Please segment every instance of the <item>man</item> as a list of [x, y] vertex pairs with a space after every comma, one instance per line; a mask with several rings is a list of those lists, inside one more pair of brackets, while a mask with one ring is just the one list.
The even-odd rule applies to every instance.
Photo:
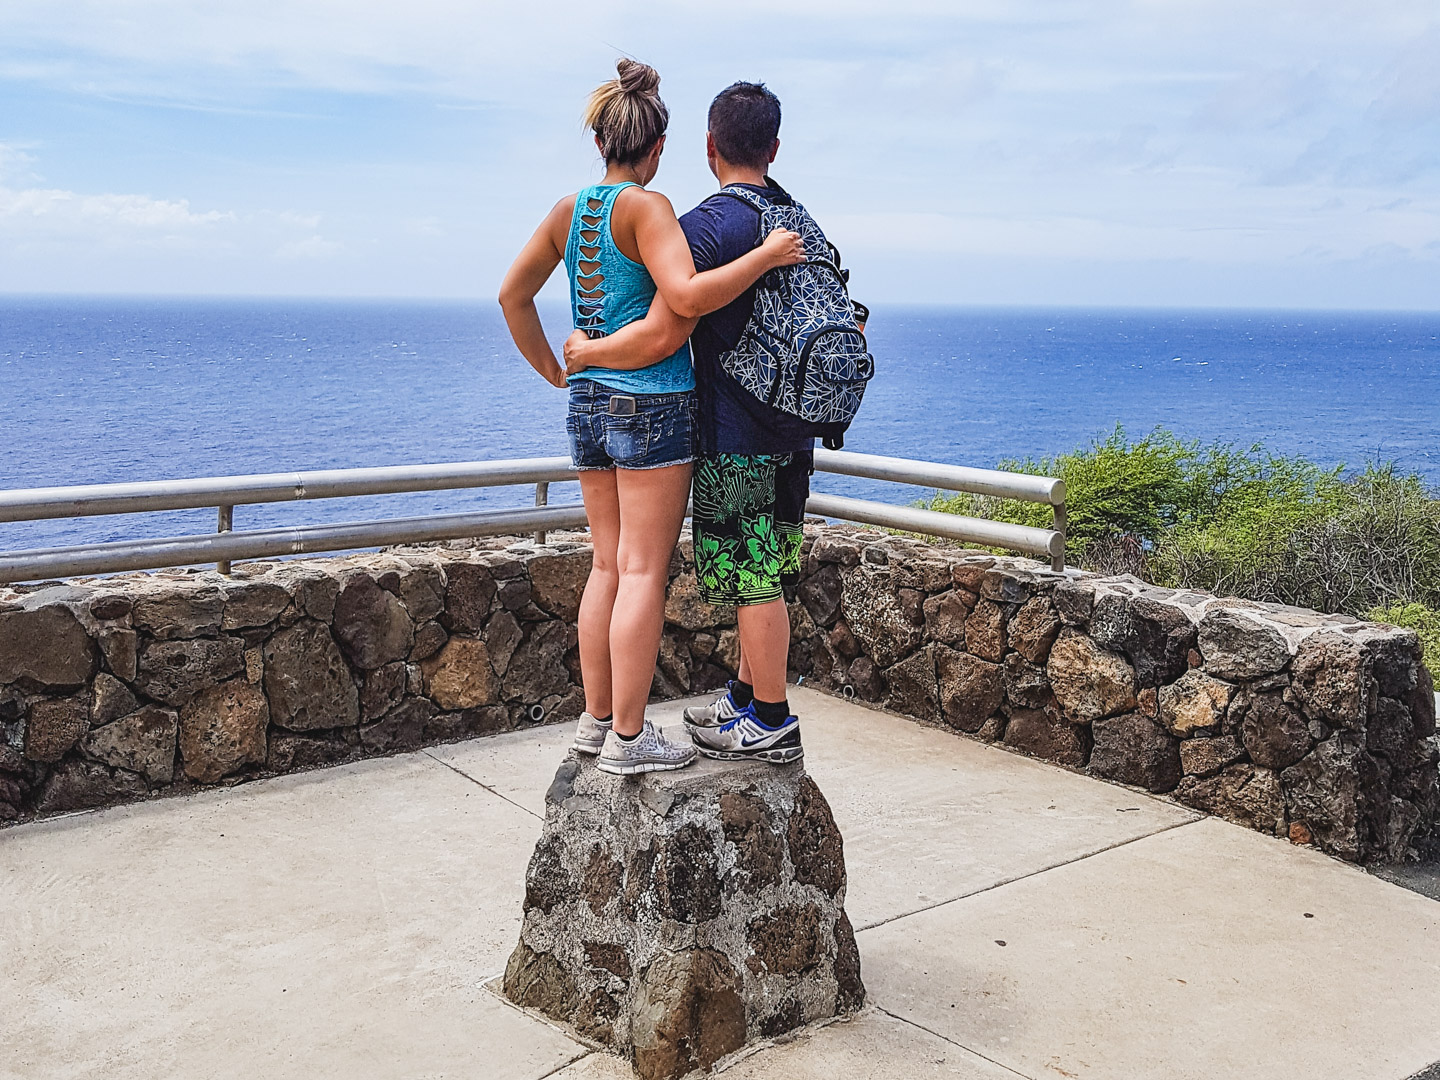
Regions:
[[[812, 468], [814, 438], [832, 434], [828, 425], [812, 423], [767, 405], [742, 387], [721, 365], [720, 357], [739, 343], [754, 308], [756, 289], [752, 287], [731, 304], [697, 321], [680, 319], [658, 297], [646, 319], [593, 342], [577, 331], [565, 346], [567, 369], [638, 367], [670, 354], [689, 335], [696, 374], [698, 452], [694, 474], [692, 527], [700, 595], [711, 604], [736, 605], [741, 654], [739, 673], [724, 695], [708, 706], [685, 710], [687, 726], [701, 754], [725, 759], [754, 758], [782, 764], [803, 756], [798, 720], [790, 711], [785, 690], [790, 628], [783, 592], [800, 570], [801, 527]], [[774, 203], [791, 200], [766, 174], [779, 149], [780, 102], [762, 83], [737, 82], [715, 97], [708, 114], [707, 157], [720, 186], [744, 185]], [[698, 272], [738, 259], [760, 242], [760, 213], [741, 198], [717, 193], [680, 219]]]

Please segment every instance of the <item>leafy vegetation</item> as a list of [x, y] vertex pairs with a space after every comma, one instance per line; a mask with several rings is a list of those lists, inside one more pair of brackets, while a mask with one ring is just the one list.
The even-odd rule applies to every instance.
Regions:
[[[1108, 573], [1133, 573], [1151, 582], [1365, 616], [1383, 609], [1389, 620], [1433, 635], [1440, 620], [1440, 495], [1417, 476], [1401, 474], [1388, 465], [1373, 465], [1360, 472], [1324, 468], [1303, 458], [1275, 455], [1259, 444], [1244, 450], [1228, 444], [1186, 441], [1161, 428], [1133, 441], [1119, 428], [1083, 448], [1050, 459], [1000, 462], [999, 469], [1063, 478], [1067, 485], [1068, 549], [1071, 563]], [[932, 509], [1041, 527], [1050, 525], [1049, 507], [976, 495], [939, 493], [924, 504]], [[1431, 637], [1431, 665], [1437, 646]]]

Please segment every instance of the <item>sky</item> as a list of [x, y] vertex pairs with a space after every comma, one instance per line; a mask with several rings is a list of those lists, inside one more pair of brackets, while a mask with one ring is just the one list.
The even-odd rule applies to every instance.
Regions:
[[585, 97], [624, 52], [657, 66], [673, 121], [656, 187], [683, 213], [715, 187], [704, 161], [705, 108], [734, 79], [764, 80], [783, 100], [782, 147], [772, 174], [812, 211], [853, 268], [856, 297], [880, 303], [1440, 309], [1440, 5], [1428, 0], [1010, 0], [668, 3], [435, 0], [0, 0], [0, 292], [492, 298], [508, 263], [551, 204], [604, 172], [579, 119]]

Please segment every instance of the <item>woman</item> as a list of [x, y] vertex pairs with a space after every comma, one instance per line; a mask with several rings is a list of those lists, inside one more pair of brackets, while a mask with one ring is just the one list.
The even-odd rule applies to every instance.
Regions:
[[678, 316], [694, 318], [725, 306], [770, 269], [804, 261], [800, 236], [778, 229], [744, 258], [703, 274], [696, 274], [687, 243], [668, 199], [644, 189], [658, 171], [669, 113], [658, 95], [659, 75], [649, 66], [621, 58], [617, 78], [602, 85], [590, 97], [585, 118], [607, 167], [602, 182], [561, 200], [541, 224], [507, 274], [499, 299], [516, 345], [533, 367], [554, 386], [571, 388], [567, 428], [592, 535], [595, 558], [579, 613], [579, 647], [586, 702], [575, 739], [576, 750], [599, 755], [599, 769], [622, 774], [681, 768], [694, 760], [694, 746], [670, 743], [644, 716], [661, 635], [669, 562], [683, 520], [691, 478], [693, 374], [688, 345], [657, 363], [631, 370], [591, 368], [567, 378], [543, 332], [533, 299], [562, 258], [570, 276], [574, 326], [597, 338], [644, 317], [657, 291]]

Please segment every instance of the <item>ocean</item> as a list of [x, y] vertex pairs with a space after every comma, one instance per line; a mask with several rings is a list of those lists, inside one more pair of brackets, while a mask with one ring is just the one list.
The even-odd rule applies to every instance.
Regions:
[[[5, 428], [0, 488], [567, 454], [563, 423], [565, 395], [537, 377], [515, 350], [494, 304], [241, 300], [0, 298], [0, 380]], [[847, 449], [976, 466], [1067, 451], [1121, 425], [1134, 436], [1164, 425], [1183, 437], [1266, 446], [1331, 465], [1389, 461], [1440, 486], [1440, 314], [876, 307], [868, 331], [878, 372], [847, 442]], [[529, 503], [529, 489], [497, 489], [236, 508], [236, 529], [305, 522], [359, 520]], [[211, 531], [214, 511], [178, 511], [165, 514], [0, 524], [0, 550]], [[904, 503], [925, 494], [912, 487], [819, 475], [815, 489]], [[541, 309], [557, 343], [568, 329], [563, 306]], [[552, 502], [579, 500], [576, 485], [553, 486]]]

